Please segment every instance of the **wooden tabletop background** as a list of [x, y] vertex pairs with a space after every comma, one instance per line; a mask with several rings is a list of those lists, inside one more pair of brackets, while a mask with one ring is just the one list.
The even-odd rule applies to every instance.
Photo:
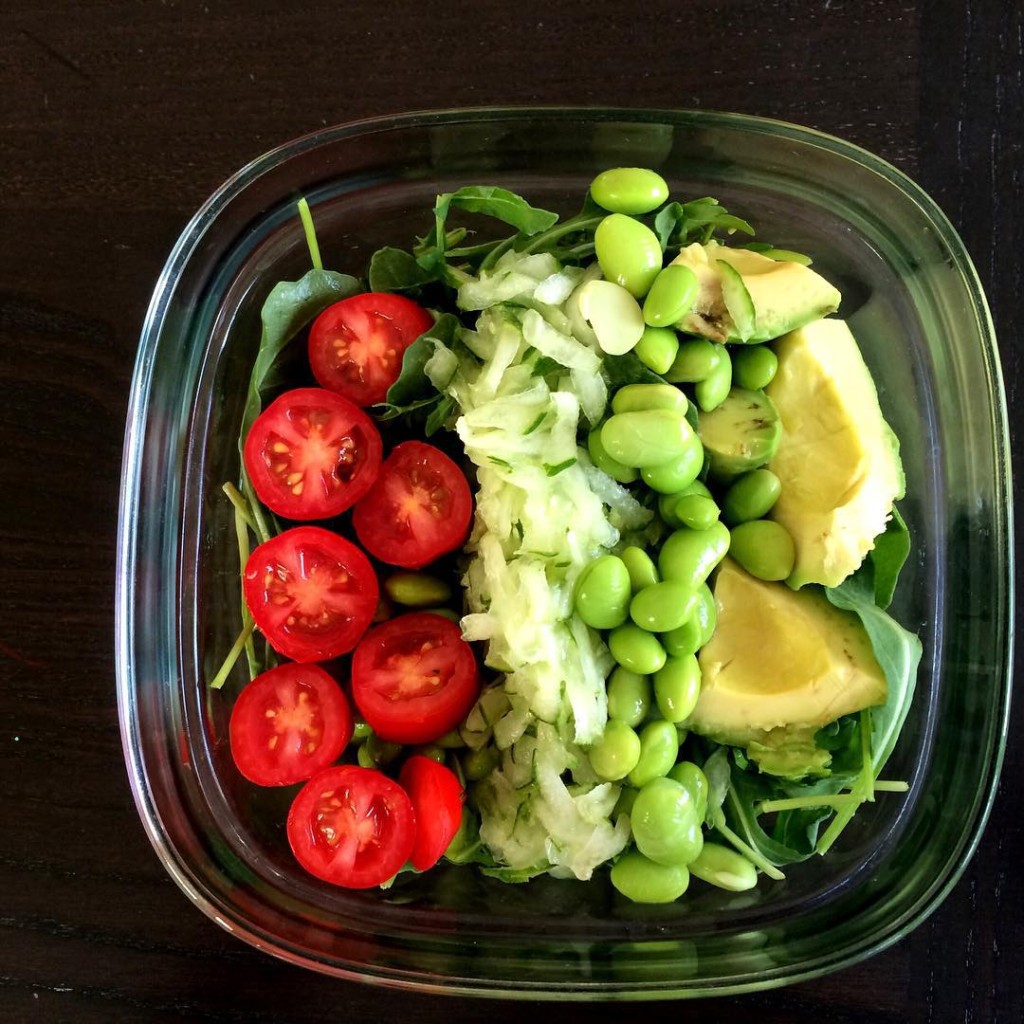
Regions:
[[[166, 255], [195, 208], [235, 169], [272, 146], [324, 125], [402, 110], [498, 104], [583, 104], [736, 110], [793, 121], [844, 137], [890, 160], [931, 192], [963, 236], [987, 290], [998, 329], [1012, 421], [1018, 405], [1024, 310], [1024, 98], [1020, 0], [741, 0], [560, 3], [556, 0], [284, 3], [265, 0], [5, 1], [0, 16], [0, 1020], [9, 1021], [520, 1020], [565, 1017], [565, 1007], [440, 999], [335, 981], [269, 959], [223, 932], [192, 906], [162, 869], [137, 820], [123, 765], [115, 702], [113, 584], [122, 437], [132, 364], [147, 301]], [[865, 1022], [1020, 1020], [1024, 999], [1024, 715], [1018, 699], [999, 794], [981, 847], [951, 896], [917, 931], [861, 966], [779, 991], [691, 1004], [654, 1003], [640, 1010], [650, 1019]], [[616, 1019], [625, 1009], [608, 1005], [586, 1011], [594, 1020]]]

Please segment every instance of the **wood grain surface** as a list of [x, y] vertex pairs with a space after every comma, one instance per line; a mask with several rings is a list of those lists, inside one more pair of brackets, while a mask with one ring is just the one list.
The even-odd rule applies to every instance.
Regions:
[[[288, 4], [258, 0], [219, 3], [5, 0], [0, 15], [0, 1021], [395, 1021], [560, 1019], [565, 1007], [441, 999], [330, 980], [269, 959], [222, 932], [193, 907], [163, 870], [142, 832], [128, 788], [117, 723], [113, 657], [113, 587], [121, 445], [132, 364], [146, 304], [166, 254], [194, 210], [233, 170], [273, 146], [323, 125], [410, 109], [499, 104], [583, 104], [738, 110], [797, 122], [845, 137], [893, 162], [932, 193], [961, 233], [979, 269], [997, 323], [1012, 421], [1019, 412], [1024, 234], [1024, 17], [1020, 0], [787, 0], [576, 4], [519, 0]], [[860, 966], [782, 990], [700, 1003], [592, 1007], [586, 1016], [602, 1021], [641, 1011], [648, 1019], [867, 1022], [1020, 1021], [1024, 1003], [1023, 714], [1018, 700], [1001, 784], [988, 829], [966, 873], [940, 909], [914, 933]]]

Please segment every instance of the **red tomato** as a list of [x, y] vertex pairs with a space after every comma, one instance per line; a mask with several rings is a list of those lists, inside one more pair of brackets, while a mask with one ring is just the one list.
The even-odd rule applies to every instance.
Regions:
[[242, 691], [233, 708], [229, 729], [232, 756], [240, 773], [254, 783], [265, 786], [283, 786], [306, 780], [338, 758], [352, 737], [353, 723], [349, 702], [336, 682], [319, 666], [287, 663], [256, 676]]
[[255, 623], [276, 651], [297, 662], [325, 661], [352, 650], [372, 620], [378, 601], [378, 583], [370, 562], [358, 547], [331, 531], [315, 526], [294, 527], [263, 543], [252, 552], [246, 564], [243, 583], [245, 599]]
[[397, 783], [378, 771], [352, 765], [327, 767], [311, 779], [297, 795], [289, 811], [286, 829], [290, 846], [298, 862], [314, 876], [328, 882], [351, 888], [368, 888], [382, 884], [394, 876], [407, 862], [416, 838], [416, 818], [410, 798]]
[[314, 376], [321, 385], [346, 397], [361, 407], [384, 401], [387, 391], [400, 375], [404, 352], [417, 337], [434, 325], [430, 314], [415, 302], [399, 295], [369, 292], [350, 297], [334, 304], [320, 314], [311, 327], [309, 338], [309, 358]]
[[471, 646], [463, 639], [458, 625], [434, 613], [422, 612], [402, 615], [373, 628], [360, 642], [353, 655], [351, 670], [352, 696], [364, 719], [382, 739], [403, 744], [420, 744], [434, 741], [458, 725], [474, 703], [479, 689], [477, 665]]
[[299, 388], [284, 393], [266, 408], [249, 429], [242, 452], [247, 472], [259, 499], [277, 514], [296, 521], [330, 518], [350, 507], [368, 491], [378, 475], [382, 452], [381, 436], [370, 418], [346, 398], [321, 388]]
[[409, 859], [416, 870], [424, 871], [435, 865], [448, 847], [460, 827], [464, 790], [456, 775], [443, 765], [423, 755], [414, 755], [405, 762], [399, 775], [399, 783], [409, 796], [415, 812], [418, 827], [415, 844]]
[[353, 525], [362, 546], [381, 561], [406, 568], [420, 568], [461, 545], [467, 534], [472, 514], [472, 500], [468, 483], [463, 473], [451, 459], [434, 446], [418, 441], [407, 441], [396, 446], [384, 462], [377, 480], [353, 511]]

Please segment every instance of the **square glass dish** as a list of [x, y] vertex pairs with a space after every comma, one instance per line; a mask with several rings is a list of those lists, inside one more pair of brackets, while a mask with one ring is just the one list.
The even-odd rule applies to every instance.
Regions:
[[[126, 431], [117, 577], [118, 698], [125, 756], [139, 814], [159, 857], [189, 898], [223, 928], [269, 953], [328, 974], [426, 990], [538, 998], [662, 998], [765, 989], [852, 964], [890, 945], [921, 922], [954, 885], [978, 841], [994, 794], [1008, 725], [1013, 606], [1012, 518], [1006, 411], [993, 329], [976, 274], [955, 232], [934, 203], [901, 173], [853, 145], [792, 125], [729, 114], [671, 111], [516, 109], [421, 113], [338, 126], [292, 142], [244, 167], [215, 194], [184, 230], [158, 282], [141, 337]], [[239, 587], [233, 516], [219, 484], [238, 477], [236, 438], [251, 364], [259, 341], [261, 303], [274, 282], [301, 276], [309, 260], [294, 202], [304, 195], [312, 208], [326, 267], [363, 276], [369, 255], [384, 243], [406, 247], [429, 229], [434, 195], [467, 184], [499, 184], [562, 214], [574, 213], [597, 171], [621, 165], [655, 167], [678, 199], [713, 195], [774, 244], [814, 255], [815, 268], [842, 289], [842, 306], [877, 382], [882, 409], [902, 443], [908, 494], [901, 506], [915, 543], [891, 612], [924, 641], [915, 702], [886, 775], [909, 781], [910, 791], [865, 804], [831, 853], [788, 868], [786, 878], [738, 895], [696, 886], [675, 904], [640, 907], [619, 898], [604, 876], [587, 883], [545, 878], [510, 886], [459, 866], [404, 877], [388, 891], [346, 891], [318, 883], [293, 862], [282, 828], [291, 791], [259, 790], [237, 776], [226, 742], [230, 700], [205, 685], [238, 633]]]

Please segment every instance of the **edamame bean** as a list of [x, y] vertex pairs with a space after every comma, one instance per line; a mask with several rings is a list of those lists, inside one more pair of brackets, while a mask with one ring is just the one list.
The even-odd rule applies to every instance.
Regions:
[[647, 486], [661, 494], [676, 493], [684, 489], [695, 480], [703, 468], [705, 456], [703, 445], [698, 434], [693, 432], [680, 453], [676, 456], [664, 463], [652, 466], [646, 466], [641, 469], [641, 476]]
[[432, 607], [425, 610], [433, 614], [439, 615], [457, 624], [461, 622], [462, 616], [453, 609], [445, 607]]
[[612, 399], [612, 409], [614, 414], [641, 411], [652, 409], [669, 409], [685, 415], [688, 404], [685, 394], [677, 387], [667, 384], [632, 384], [619, 388]]
[[500, 760], [500, 754], [496, 747], [488, 745], [475, 750], [470, 750], [462, 757], [461, 762], [464, 774], [468, 781], [478, 781], [488, 775], [498, 764]]
[[745, 347], [737, 351], [733, 359], [733, 379], [735, 384], [742, 388], [756, 391], [764, 388], [773, 380], [778, 368], [778, 359], [773, 350], [762, 344]]
[[612, 280], [596, 279], [588, 281], [580, 288], [577, 303], [579, 312], [589, 326], [601, 350], [610, 355], [621, 355], [633, 349], [642, 337], [645, 327], [640, 306], [628, 290]]
[[605, 781], [617, 781], [628, 775], [636, 766], [641, 756], [641, 740], [635, 731], [625, 723], [616, 719], [611, 719], [607, 723], [601, 738], [590, 748], [588, 754], [591, 766], [596, 774]]
[[678, 583], [672, 582], [660, 582], [644, 588], [632, 598], [629, 608], [629, 615], [635, 624], [651, 632], [667, 632], [683, 624], [695, 610], [697, 599], [695, 592]]
[[675, 531], [666, 539], [659, 554], [658, 565], [663, 579], [677, 581], [694, 590], [707, 579], [714, 567], [722, 560], [729, 549], [730, 533], [727, 527], [719, 521], [707, 529], [699, 531], [686, 528]]
[[626, 623], [612, 630], [608, 638], [608, 646], [615, 661], [620, 665], [640, 675], [651, 675], [664, 665], [667, 655], [656, 637], [631, 622]]
[[652, 699], [652, 686], [648, 677], [617, 666], [612, 673], [607, 684], [607, 702], [609, 719], [620, 721], [633, 728], [641, 724], [648, 715]]
[[466, 746], [465, 741], [459, 729], [455, 728], [445, 734], [436, 741], [437, 745], [445, 749], [458, 749]]
[[771, 581], [784, 580], [792, 573], [795, 561], [795, 547], [792, 537], [782, 525], [772, 520], [761, 519], [742, 523], [732, 529], [729, 551], [732, 556], [748, 573], [762, 580]]
[[666, 463], [684, 453], [692, 444], [694, 431], [683, 415], [676, 411], [667, 409], [651, 409], [612, 415], [601, 428], [601, 442], [609, 455], [622, 464], [641, 469]]
[[643, 214], [653, 211], [668, 198], [669, 190], [664, 178], [656, 172], [647, 168], [624, 167], [606, 170], [597, 175], [590, 186], [590, 193], [595, 202], [604, 209], [614, 213], [627, 214]]
[[419, 572], [395, 572], [384, 581], [384, 588], [388, 596], [397, 603], [408, 607], [427, 608], [432, 605], [443, 604], [451, 598], [451, 588], [446, 582], [428, 574]]
[[736, 892], [749, 890], [757, 885], [757, 871], [752, 863], [736, 851], [716, 843], [706, 842], [698, 855], [689, 865], [689, 870], [693, 875], [710, 884], [729, 891]]
[[656, 778], [641, 787], [633, 806], [629, 821], [636, 848], [645, 856], [656, 863], [668, 865], [687, 865], [697, 857], [703, 845], [702, 824], [688, 790], [678, 782], [668, 778]]
[[633, 350], [642, 363], [658, 374], [664, 375], [673, 364], [679, 349], [679, 338], [673, 329], [647, 326], [638, 342]]
[[360, 749], [366, 749], [368, 754], [374, 763], [379, 766], [389, 764], [397, 758], [402, 750], [401, 744], [381, 739], [376, 733], [372, 733]]
[[741, 523], [762, 518], [772, 509], [781, 492], [781, 483], [778, 477], [768, 469], [758, 468], [747, 473], [737, 479], [729, 488], [724, 497], [722, 507], [723, 518], [731, 525], [737, 525]]
[[651, 284], [642, 308], [645, 322], [651, 326], [670, 326], [678, 323], [693, 307], [698, 291], [697, 277], [689, 267], [679, 264], [670, 264], [660, 272]]
[[638, 792], [638, 790], [628, 786], [623, 786], [612, 812], [612, 817], [615, 818], [622, 814], [630, 814]]
[[692, 654], [679, 657], [670, 657], [654, 677], [654, 692], [657, 705], [664, 719], [675, 724], [683, 722], [692, 714], [699, 698], [701, 686], [701, 672], [696, 657]]
[[676, 515], [675, 508], [676, 502], [683, 497], [691, 495], [698, 495], [705, 498], [711, 499], [711, 492], [703, 482], [698, 479], [692, 482], [675, 494], [663, 494], [659, 499], [658, 504], [659, 514], [664, 522], [675, 529], [684, 525], [681, 519]]
[[723, 346], [706, 339], [695, 339], [681, 341], [676, 355], [670, 367], [663, 375], [671, 383], [694, 383], [704, 380], [716, 369], [725, 350]]
[[686, 892], [689, 882], [689, 871], [685, 865], [661, 865], [654, 863], [637, 851], [630, 851], [621, 857], [613, 866], [610, 873], [611, 882], [615, 889], [632, 902], [647, 904], [662, 904], [675, 901]]
[[706, 817], [709, 791], [709, 784], [706, 776], [702, 769], [694, 763], [689, 761], [680, 761], [670, 770], [667, 777], [681, 784], [690, 794], [699, 820], [704, 821]]
[[631, 592], [635, 594], [646, 587], [659, 582], [661, 578], [651, 557], [641, 548], [634, 546], [629, 546], [621, 551], [619, 556], [625, 565], [630, 578]]
[[706, 584], [701, 584], [697, 589], [697, 603], [695, 611], [688, 621], [676, 629], [663, 634], [660, 639], [670, 657], [681, 657], [694, 654], [712, 638], [717, 622], [717, 610], [714, 598]]
[[601, 221], [596, 228], [594, 238], [595, 254], [605, 279], [614, 282], [624, 288], [636, 299], [646, 294], [661, 270], [663, 254], [659, 240], [652, 230], [640, 221], [620, 213], [612, 213]]
[[695, 395], [699, 408], [705, 412], [711, 412], [721, 404], [728, 395], [732, 385], [732, 366], [730, 353], [726, 347], [720, 345], [719, 361], [713, 370], [706, 376], [695, 384]]
[[639, 478], [639, 471], [633, 467], [628, 467], [618, 462], [607, 453], [601, 441], [601, 431], [599, 426], [588, 434], [588, 450], [592, 461], [596, 467], [618, 482], [626, 484], [633, 482]]
[[437, 744], [429, 744], [415, 748], [414, 753], [420, 756], [426, 757], [439, 763], [444, 764], [446, 760], [446, 751]]
[[631, 596], [631, 586], [629, 572], [621, 559], [613, 555], [605, 555], [594, 560], [585, 567], [578, 578], [574, 594], [575, 609], [586, 624], [596, 629], [612, 629], [623, 624], [628, 618]]
[[681, 524], [696, 530], [702, 530], [710, 528], [718, 519], [720, 514], [720, 510], [714, 499], [698, 494], [688, 494], [677, 497], [673, 510], [675, 516]]
[[678, 758], [679, 738], [675, 725], [665, 720], [661, 719], [647, 723], [639, 734], [641, 749], [639, 760], [628, 776], [630, 785], [640, 788], [655, 779], [666, 775]]

